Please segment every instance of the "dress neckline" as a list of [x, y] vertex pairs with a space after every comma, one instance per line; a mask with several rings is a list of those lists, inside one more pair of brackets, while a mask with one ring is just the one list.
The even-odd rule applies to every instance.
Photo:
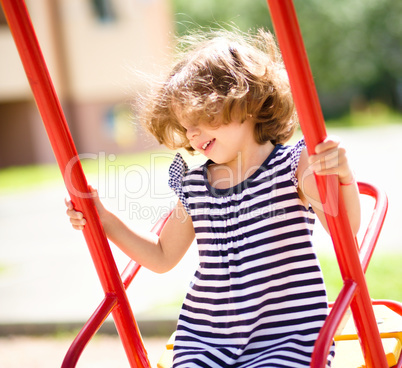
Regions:
[[234, 186], [226, 188], [216, 188], [211, 185], [208, 180], [208, 166], [215, 163], [211, 160], [209, 160], [204, 163], [202, 168], [203, 170], [203, 176], [204, 182], [210, 194], [216, 197], [223, 197], [241, 193], [247, 187], [249, 183], [255, 179], [261, 172], [265, 171], [269, 163], [276, 153], [282, 146], [281, 144], [277, 144], [257, 170], [247, 178]]

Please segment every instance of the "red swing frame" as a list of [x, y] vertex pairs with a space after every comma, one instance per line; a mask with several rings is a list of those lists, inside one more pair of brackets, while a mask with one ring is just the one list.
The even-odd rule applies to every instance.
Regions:
[[[62, 367], [75, 367], [83, 350], [111, 312], [131, 367], [148, 368], [150, 364], [134, 317], [125, 290], [141, 267], [132, 261], [120, 277], [89, 191], [86, 179], [65, 118], [55, 91], [35, 34], [24, 0], [0, 0], [18, 50], [34, 96], [67, 189], [76, 208], [84, 213], [88, 223], [83, 232], [105, 294], [105, 298], [74, 341], [65, 358]], [[360, 248], [359, 248], [350, 228], [337, 177], [316, 177], [318, 187], [325, 211], [344, 285], [323, 327], [317, 340], [312, 358], [311, 367], [325, 367], [328, 351], [337, 327], [349, 306], [352, 311], [367, 368], [383, 368], [388, 367], [364, 276], [385, 216], [387, 205], [386, 197], [374, 187], [366, 184], [360, 184], [360, 191], [376, 198], [376, 210], [372, 220], [373, 226], [367, 233]], [[314, 147], [327, 137], [324, 121], [292, 0], [267, 0], [277, 38], [289, 76], [294, 99], [309, 153], [313, 153]], [[402, 304], [391, 301], [378, 301], [373, 304], [385, 304], [402, 316]], [[161, 219], [152, 231], [160, 232], [166, 219]], [[402, 355], [395, 367], [402, 368]]]

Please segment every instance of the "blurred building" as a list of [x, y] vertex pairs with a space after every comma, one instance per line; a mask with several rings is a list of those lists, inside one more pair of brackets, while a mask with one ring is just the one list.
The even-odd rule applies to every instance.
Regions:
[[[169, 59], [173, 23], [169, 0], [25, 0], [49, 70], [68, 122], [79, 153], [94, 153], [102, 151], [108, 153], [131, 152], [149, 148], [153, 145], [153, 140], [144, 133], [135, 121], [135, 112], [128, 107], [130, 99], [145, 87], [147, 76], [159, 71]], [[25, 164], [54, 162], [54, 157], [38, 112], [13, 40], [0, 6], [0, 167]]]

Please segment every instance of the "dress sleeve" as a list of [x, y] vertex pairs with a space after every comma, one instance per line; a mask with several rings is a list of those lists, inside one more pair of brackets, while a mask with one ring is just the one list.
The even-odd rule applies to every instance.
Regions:
[[189, 211], [187, 199], [184, 193], [182, 184], [184, 176], [188, 170], [188, 165], [184, 160], [180, 153], [177, 153], [169, 169], [169, 177], [168, 184], [170, 188], [174, 191], [188, 213]]
[[296, 176], [296, 172], [298, 167], [300, 156], [302, 151], [306, 146], [305, 142], [303, 137], [297, 144], [292, 147], [291, 152], [291, 178], [293, 183], [296, 188], [298, 188], [298, 180]]

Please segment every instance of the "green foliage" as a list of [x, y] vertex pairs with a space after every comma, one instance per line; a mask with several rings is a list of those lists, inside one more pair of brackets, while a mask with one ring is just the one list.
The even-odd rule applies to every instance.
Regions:
[[[367, 97], [381, 97], [389, 103], [394, 103], [391, 93], [396, 93], [396, 84], [402, 77], [402, 70], [400, 61], [402, 57], [402, 24], [399, 19], [402, 12], [402, 3], [391, 0], [339, 0], [335, 2], [315, 0], [300, 0], [296, 3], [302, 31], [312, 67], [317, 83], [321, 90], [329, 90], [354, 88], [365, 92]], [[386, 86], [391, 89], [386, 96]], [[375, 90], [377, 88], [382, 95], [378, 95]]]
[[178, 34], [183, 35], [194, 29], [201, 27], [210, 27], [214, 28], [218, 26], [229, 27], [234, 25], [238, 28], [244, 31], [261, 27], [266, 27], [271, 28], [271, 22], [267, 5], [265, 0], [244, 1], [222, 0], [200, 0], [196, 1], [180, 0], [174, 0], [173, 4], [176, 20]]

